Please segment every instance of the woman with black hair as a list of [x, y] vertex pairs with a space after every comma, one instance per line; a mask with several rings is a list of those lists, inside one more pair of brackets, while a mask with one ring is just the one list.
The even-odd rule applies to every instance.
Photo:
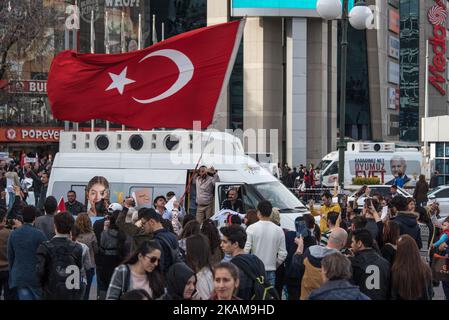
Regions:
[[[104, 228], [101, 233], [99, 251], [101, 255], [101, 259], [97, 259], [97, 276], [100, 282], [105, 284], [109, 284], [115, 269], [125, 259], [128, 254], [127, 248], [125, 248], [126, 236], [123, 232], [119, 230], [116, 224], [117, 218], [121, 211], [117, 210], [108, 216], [104, 224]], [[103, 293], [102, 297], [104, 297]]]
[[205, 235], [209, 239], [209, 243], [211, 252], [211, 265], [214, 265], [220, 262], [223, 258], [224, 254], [220, 247], [221, 239], [217, 228], [213, 221], [208, 219], [203, 222], [201, 229], [201, 233]]
[[155, 241], [144, 241], [132, 255], [122, 264], [116, 268], [111, 280], [106, 297], [106, 300], [118, 300], [122, 295], [131, 290], [142, 289], [148, 293], [152, 299], [156, 299], [162, 296], [164, 292], [164, 287], [162, 275], [159, 269], [159, 264], [161, 257], [161, 246]]

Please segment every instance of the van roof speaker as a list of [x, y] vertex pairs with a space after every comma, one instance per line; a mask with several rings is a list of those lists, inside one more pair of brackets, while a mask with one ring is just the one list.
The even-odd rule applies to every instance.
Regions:
[[95, 141], [95, 143], [98, 149], [104, 151], [102, 150], [106, 150], [109, 146], [109, 138], [105, 135], [98, 135]]
[[381, 148], [381, 145], [379, 144], [375, 144], [374, 146], [374, 150], [377, 152], [379, 152]]
[[179, 137], [178, 137], [174, 135], [167, 135], [164, 140], [164, 144], [166, 148], [170, 151], [172, 151], [176, 149], [179, 144]]
[[144, 142], [142, 136], [138, 134], [132, 134], [129, 140], [130, 147], [134, 150], [138, 151], [142, 149]]

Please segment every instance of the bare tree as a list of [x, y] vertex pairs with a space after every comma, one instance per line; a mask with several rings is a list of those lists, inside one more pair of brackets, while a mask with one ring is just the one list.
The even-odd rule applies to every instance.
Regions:
[[48, 45], [49, 38], [48, 29], [54, 22], [56, 17], [55, 12], [51, 7], [43, 5], [43, 0], [16, 0], [10, 1], [0, 0], [0, 80], [3, 79], [10, 69], [12, 63], [18, 61], [30, 52], [37, 52]]

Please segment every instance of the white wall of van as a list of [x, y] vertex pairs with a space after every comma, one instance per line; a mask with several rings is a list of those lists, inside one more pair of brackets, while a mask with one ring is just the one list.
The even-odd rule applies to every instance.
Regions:
[[[202, 165], [213, 166], [218, 172], [221, 182], [216, 186], [215, 208], [218, 212], [223, 196], [230, 186], [239, 186], [242, 199], [246, 205], [246, 209], [257, 206], [258, 201], [265, 199], [270, 200], [274, 206], [281, 207], [281, 226], [294, 231], [294, 219], [301, 214], [308, 213], [303, 204], [268, 171], [259, 165], [256, 161], [240, 152], [238, 144], [234, 149], [234, 154], [219, 154], [209, 151], [202, 154], [191, 152], [188, 156], [189, 160], [182, 163], [173, 163], [172, 158], [174, 152], [163, 148], [163, 142], [166, 136], [174, 133], [169, 131], [137, 131], [132, 134], [142, 135], [143, 139], [151, 139], [150, 144], [145, 141], [144, 145], [151, 146], [154, 142], [159, 148], [144, 148], [138, 151], [128, 150], [118, 150], [117, 145], [117, 134], [124, 134], [120, 132], [95, 133], [105, 135], [111, 140], [109, 150], [95, 150], [95, 137], [89, 137], [90, 142], [87, 149], [85, 135], [94, 133], [76, 132], [61, 133], [61, 142], [64, 146], [60, 152], [56, 154], [53, 165], [47, 194], [52, 195], [59, 199], [66, 196], [67, 191], [76, 190], [79, 201], [83, 202], [85, 198], [85, 188], [89, 180], [95, 176], [104, 176], [110, 183], [110, 202], [119, 202], [139, 188], [146, 188], [150, 190], [151, 205], [153, 199], [159, 195], [164, 195], [169, 191], [174, 191], [179, 200], [185, 189], [189, 170], [193, 170], [198, 162]], [[220, 141], [220, 137], [226, 143], [236, 144], [235, 137], [225, 133], [218, 133], [216, 141]], [[209, 135], [205, 132], [199, 135]]]

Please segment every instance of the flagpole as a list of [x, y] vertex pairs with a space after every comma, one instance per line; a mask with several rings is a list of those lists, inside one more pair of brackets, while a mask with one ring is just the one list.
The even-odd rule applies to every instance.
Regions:
[[[125, 15], [123, 10], [122, 8], [121, 17], [121, 53], [124, 53], [126, 49], [125, 47], [124, 28], [124, 19]], [[123, 124], [122, 126], [122, 131], [126, 130], [125, 129], [125, 127]]]
[[162, 24], [162, 41], [165, 40], [165, 25], [163, 21]]
[[[70, 48], [70, 31], [67, 27], [65, 23], [64, 26], [64, 35], [65, 37], [64, 42], [64, 46], [65, 50], [69, 50]], [[70, 127], [70, 122], [68, 121], [64, 121], [64, 131], [69, 131]]]
[[158, 42], [157, 38], [156, 25], [156, 17], [157, 16], [153, 15], [153, 22], [152, 26], [153, 24], [152, 31], [152, 44], [154, 44]]
[[[108, 20], [108, 11], [105, 11], [105, 52], [106, 54], [110, 54], [110, 48], [109, 37]], [[108, 121], [106, 121], [106, 131], [109, 131], [110, 127], [110, 122]]]
[[425, 92], [424, 115], [424, 135], [423, 133], [424, 140], [423, 138], [424, 146], [425, 172], [426, 178], [430, 178], [430, 172], [429, 153], [428, 146], [427, 137], [426, 133], [427, 119], [429, 115], [429, 95], [428, 91], [429, 71], [429, 40], [426, 40], [426, 58], [425, 56], [426, 61], [425, 84]]
[[110, 54], [110, 46], [109, 37], [108, 20], [108, 11], [106, 11], [105, 14], [105, 52], [106, 54]]
[[[75, 19], [77, 19], [75, 22], [75, 23], [78, 28], [75, 28], [73, 31], [73, 44], [72, 49], [77, 52], [78, 52], [78, 41], [79, 27], [80, 29], [79, 22], [80, 24], [79, 18], [80, 18], [78, 14], [79, 14], [78, 6], [77, 2], [79, 1], [75, 0], [76, 14], [77, 12]], [[75, 122], [74, 125], [74, 127], [75, 131], [79, 131], [79, 122]]]
[[142, 42], [141, 44], [142, 39], [140, 38], [142, 38], [142, 34], [141, 29], [142, 29], [141, 24], [141, 15], [139, 12], [138, 23], [138, 50], [141, 50], [142, 48]]
[[240, 21], [237, 33], [235, 40], [234, 47], [230, 58], [225, 76], [223, 82], [222, 88], [218, 99], [214, 110], [214, 114], [212, 119], [215, 119], [217, 108], [220, 104], [223, 99], [225, 93], [227, 89], [229, 81], [233, 68], [234, 64], [239, 48], [243, 34], [244, 29], [246, 22], [246, 17]]
[[121, 51], [122, 53], [126, 52], [125, 41], [125, 37], [124, 35], [125, 31], [124, 24], [125, 14], [123, 10], [122, 9], [121, 16]]
[[[90, 51], [92, 55], [95, 51], [95, 47], [94, 44], [95, 40], [94, 25], [94, 12], [92, 9], [91, 13], [90, 32]], [[91, 131], [93, 132], [95, 128], [95, 123], [93, 119], [91, 121]]]

